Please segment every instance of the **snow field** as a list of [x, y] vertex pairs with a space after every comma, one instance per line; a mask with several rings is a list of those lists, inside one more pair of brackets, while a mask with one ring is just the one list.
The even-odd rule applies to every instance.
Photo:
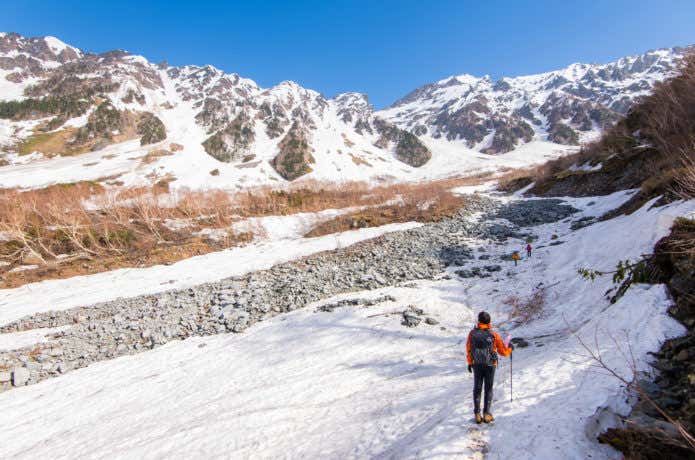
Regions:
[[[695, 201], [649, 210], [649, 204], [637, 212], [571, 232], [567, 221], [532, 228], [539, 237], [533, 256], [515, 267], [509, 262], [500, 262], [504, 269], [489, 278], [461, 280], [455, 277], [419, 282], [413, 287], [391, 287], [369, 292], [346, 294], [330, 299], [393, 295], [398, 300], [367, 308], [340, 308], [329, 314], [307, 308], [255, 325], [243, 334], [226, 334], [171, 343], [146, 353], [101, 362], [58, 378], [0, 394], [5, 423], [0, 444], [0, 457], [31, 458], [479, 458], [503, 459], [620, 458], [613, 451], [591, 438], [596, 410], [607, 405], [618, 411], [626, 410], [619, 382], [594, 370], [573, 333], [590, 340], [596, 335], [605, 359], [623, 373], [626, 362], [610, 338], [630, 343], [642, 369], [646, 369], [646, 352], [656, 350], [663, 339], [682, 333], [682, 327], [665, 314], [669, 303], [664, 286], [634, 286], [613, 306], [603, 296], [611, 282], [600, 278], [593, 285], [577, 276], [579, 266], [610, 270], [618, 260], [636, 257], [650, 251], [656, 241], [667, 234], [673, 218], [695, 212]], [[466, 371], [465, 338], [481, 308], [490, 311], [502, 334], [526, 338], [532, 345], [514, 352], [514, 402], [509, 401], [509, 360], [503, 359], [497, 372], [493, 409], [497, 419], [493, 427], [472, 424], [472, 378]], [[544, 316], [526, 325], [514, 327], [503, 300], [510, 295], [528, 296], [539, 283], [548, 287], [548, 303]], [[399, 313], [408, 303], [423, 309], [441, 324], [408, 329], [400, 325]], [[605, 198], [568, 200], [588, 215], [618, 205], [630, 196], [621, 192]], [[472, 243], [494, 257], [520, 248], [521, 240], [500, 245], [474, 239]], [[554, 233], [563, 244], [547, 247]], [[36, 294], [50, 292], [41, 282]], [[97, 279], [93, 286], [105, 286]]]

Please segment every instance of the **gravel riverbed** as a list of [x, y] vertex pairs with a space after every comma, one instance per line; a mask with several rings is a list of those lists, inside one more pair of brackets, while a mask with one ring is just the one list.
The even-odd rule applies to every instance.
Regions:
[[15, 350], [0, 351], [0, 391], [38, 382], [104, 360], [145, 351], [173, 340], [182, 340], [192, 336], [241, 332], [255, 323], [276, 315], [302, 308], [311, 303], [342, 293], [374, 289], [420, 279], [431, 279], [442, 273], [447, 266], [462, 266], [475, 257], [470, 246], [471, 239], [500, 241], [531, 236], [520, 228], [561, 220], [578, 211], [559, 200], [531, 200], [506, 203], [480, 196], [473, 196], [454, 218], [405, 231], [392, 233], [345, 248], [317, 254], [295, 261], [277, 265], [269, 269], [184, 289], [111, 301], [67, 310], [39, 313], [0, 327], [0, 333], [9, 333], [41, 328], [68, 326], [53, 334], [44, 343]]

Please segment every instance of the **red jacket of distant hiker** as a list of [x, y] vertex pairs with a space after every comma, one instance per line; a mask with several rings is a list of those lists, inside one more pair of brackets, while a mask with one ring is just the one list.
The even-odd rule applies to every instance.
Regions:
[[[509, 356], [512, 352], [511, 347], [506, 347], [500, 335], [496, 331], [490, 330], [494, 338], [493, 345], [493, 351], [502, 356]], [[467, 339], [466, 347], [467, 357], [467, 361], [469, 365], [473, 365], [473, 360], [471, 352], [471, 332]], [[479, 323], [477, 327], [479, 329], [491, 329], [491, 325]]]

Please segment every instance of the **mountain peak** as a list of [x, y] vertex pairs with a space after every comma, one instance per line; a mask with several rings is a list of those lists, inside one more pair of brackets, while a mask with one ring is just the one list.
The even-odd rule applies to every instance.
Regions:
[[522, 143], [537, 139], [566, 144], [577, 144], [624, 114], [635, 99], [647, 93], [655, 82], [673, 75], [686, 50], [673, 48], [646, 52], [641, 55], [629, 56], [607, 64], [573, 63], [562, 69], [545, 73], [515, 77], [501, 77], [493, 84], [488, 76], [478, 77], [467, 74], [449, 77], [417, 88], [377, 115], [404, 129], [423, 135], [461, 142], [474, 149], [490, 153], [500, 153], [512, 150]]

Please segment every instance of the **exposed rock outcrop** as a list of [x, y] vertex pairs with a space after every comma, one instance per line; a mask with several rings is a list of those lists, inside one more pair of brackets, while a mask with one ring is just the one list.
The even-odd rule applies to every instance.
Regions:
[[245, 155], [249, 153], [249, 149], [255, 138], [253, 127], [247, 113], [241, 112], [238, 116], [223, 129], [210, 136], [203, 144], [205, 151], [219, 161], [230, 162], [239, 160]]
[[427, 163], [431, 157], [431, 153], [427, 147], [413, 134], [403, 130], [390, 123], [375, 117], [373, 124], [376, 130], [380, 135], [379, 139], [375, 142], [376, 147], [387, 148], [393, 144], [394, 154], [400, 161], [414, 167], [420, 167]]
[[279, 152], [272, 161], [272, 165], [278, 173], [287, 180], [292, 181], [312, 171], [310, 165], [316, 161], [312, 155], [312, 149], [309, 144], [306, 131], [298, 122], [295, 122], [285, 136], [278, 145]]
[[163, 122], [158, 117], [151, 113], [147, 112], [141, 115], [137, 127], [137, 133], [141, 136], [140, 143], [142, 145], [146, 145], [156, 143], [165, 140], [167, 136], [166, 132], [166, 128]]

